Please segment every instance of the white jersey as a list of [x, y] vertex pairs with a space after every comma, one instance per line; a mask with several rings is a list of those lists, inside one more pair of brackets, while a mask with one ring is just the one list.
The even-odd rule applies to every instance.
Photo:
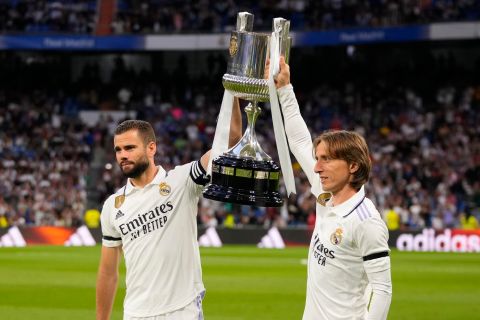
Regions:
[[[367, 312], [367, 301], [364, 296], [368, 281], [364, 263], [377, 258], [387, 257], [389, 252], [388, 243], [388, 231], [384, 222], [372, 202], [366, 197], [363, 188], [347, 201], [337, 206], [331, 206], [328, 201], [325, 207], [317, 203], [316, 222], [310, 245], [308, 261], [308, 275], [306, 303], [303, 320], [336, 319], [354, 320], [365, 319]], [[384, 268], [382, 263], [378, 268]], [[371, 267], [369, 271], [375, 271]]]
[[[316, 203], [316, 222], [309, 249], [308, 262], [307, 294], [303, 320], [350, 320], [365, 319], [367, 315], [366, 289], [369, 277], [375, 277], [375, 281], [386, 286], [388, 291], [391, 284], [388, 240], [388, 230], [371, 200], [365, 197], [363, 186], [351, 199], [335, 207], [328, 202], [323, 205]], [[312, 187], [311, 191], [318, 200], [324, 200], [323, 196], [328, 194], [324, 193], [318, 176], [314, 171], [313, 143], [307, 127], [302, 117], [291, 84], [278, 90], [281, 105], [285, 121], [285, 128], [290, 148], [306, 175]], [[377, 287], [377, 294], [372, 301], [373, 310], [369, 312], [368, 319], [385, 319], [390, 303], [389, 293], [379, 292]]]
[[202, 280], [200, 256], [197, 238], [197, 225], [196, 221], [197, 205], [202, 189], [202, 185], [206, 183], [205, 172], [198, 161], [179, 166], [168, 172], [161, 167], [151, 183], [142, 188], [133, 187], [129, 179], [127, 184], [106, 200], [101, 214], [103, 245], [109, 247], [123, 246], [126, 268], [126, 295], [124, 303], [124, 313], [129, 316], [142, 317], [159, 315], [180, 309], [192, 302], [204, 289]]

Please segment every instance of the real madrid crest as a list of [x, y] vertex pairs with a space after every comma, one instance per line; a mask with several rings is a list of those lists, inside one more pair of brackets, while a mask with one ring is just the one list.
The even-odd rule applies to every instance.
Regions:
[[237, 36], [236, 34], [232, 34], [230, 40], [229, 52], [231, 57], [235, 56], [238, 50], [238, 41]]
[[171, 191], [171, 187], [165, 182], [161, 182], [163, 183], [160, 183], [159, 188], [160, 195], [165, 196], [169, 195]]
[[125, 200], [125, 195], [120, 195], [116, 197], [115, 198], [115, 208], [117, 209], [121, 207]]
[[317, 203], [318, 203], [323, 206], [326, 206], [326, 202], [331, 198], [331, 194], [329, 193], [321, 193], [317, 198]]
[[343, 236], [343, 230], [341, 228], [337, 228], [334, 233], [330, 236], [330, 240], [332, 244], [337, 245], [339, 245], [341, 243]]

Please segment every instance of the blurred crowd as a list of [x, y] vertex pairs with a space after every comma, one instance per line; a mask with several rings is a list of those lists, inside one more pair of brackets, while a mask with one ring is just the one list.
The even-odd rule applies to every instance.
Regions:
[[177, 32], [228, 32], [235, 29], [237, 12], [247, 11], [255, 15], [255, 30], [271, 30], [273, 17], [282, 17], [291, 21], [292, 30], [297, 31], [316, 30], [351, 27], [370, 27], [406, 25], [439, 22], [466, 21], [476, 21], [480, 16], [480, 4], [474, 0], [461, 0], [457, 1], [443, 0], [405, 0], [401, 1], [385, 0], [325, 0], [321, 1], [307, 0], [258, 1], [246, 0], [235, 1], [231, 0], [221, 2], [211, 0], [193, 1], [158, 0], [154, 1], [123, 0], [112, 25], [113, 33], [154, 33]]
[[90, 34], [95, 30], [96, 20], [96, 0], [45, 0], [41, 1], [25, 0], [0, 0], [0, 33], [59, 33]]
[[[288, 0], [276, 1], [228, 0], [224, 1], [202, 0], [196, 1], [174, 0], [118, 0], [111, 22], [111, 34], [178, 33], [194, 33], [229, 32], [235, 28], [237, 12], [248, 11], [255, 15], [255, 30], [271, 30], [272, 18], [282, 17], [291, 21], [292, 30], [296, 31], [319, 30], [336, 28], [390, 26], [459, 21], [477, 21], [480, 17], [480, 3], [475, 0], [404, 0], [400, 1], [388, 0]], [[16, 33], [21, 32], [50, 33], [75, 33], [88, 34], [95, 31], [96, 25], [100, 20], [97, 1], [93, 0], [74, 1], [70, 0], [0, 0], [0, 32]]]
[[[86, 65], [76, 81], [68, 80], [70, 59], [64, 55], [18, 55], [6, 53], [0, 55], [0, 80], [4, 85], [0, 91], [0, 215], [11, 225], [58, 225], [73, 226], [81, 224], [84, 212], [91, 208], [88, 200], [95, 192], [99, 201], [93, 205], [100, 211], [103, 201], [126, 182], [115, 162], [111, 135], [118, 121], [109, 116], [93, 126], [78, 119], [81, 111], [133, 110], [138, 118], [150, 121], [154, 126], [158, 140], [158, 162], [167, 169], [199, 158], [211, 145], [223, 91], [219, 80], [225, 71], [225, 59], [213, 53], [206, 58], [209, 74], [187, 75], [185, 58], [180, 58], [178, 66], [169, 71], [159, 64], [150, 70], [135, 71], [127, 67], [121, 55], [117, 58], [108, 81], [102, 79], [97, 64]], [[365, 136], [372, 154], [373, 169], [367, 192], [374, 201], [391, 229], [430, 227], [440, 229], [448, 227], [475, 228], [480, 211], [480, 84], [477, 77], [480, 64], [467, 70], [451, 55], [428, 56], [424, 50], [414, 50], [416, 56], [406, 57], [406, 53], [388, 49], [344, 54], [340, 59], [340, 49], [296, 51], [291, 62], [293, 83], [303, 115], [313, 136], [327, 129], [354, 129]], [[286, 199], [283, 208], [266, 208], [234, 205], [202, 199], [199, 205], [198, 222], [206, 226], [244, 227], [255, 226], [303, 227], [315, 222], [315, 198], [310, 195], [308, 181], [292, 157], [298, 194]], [[269, 109], [265, 106], [256, 126], [258, 140], [268, 154], [277, 159]], [[92, 162], [101, 159], [102, 167], [100, 173], [92, 171]], [[317, 75], [312, 82], [304, 77], [306, 71]], [[396, 59], [397, 55], [405, 58], [407, 65]], [[280, 192], [285, 196], [283, 184]]]
[[30, 92], [9, 92], [0, 88], [0, 215], [7, 218], [5, 222], [10, 225], [37, 225], [80, 226], [83, 222], [83, 217], [87, 197], [85, 188], [94, 137], [91, 130], [86, 125], [77, 120], [64, 118], [59, 111], [59, 101], [42, 90]]

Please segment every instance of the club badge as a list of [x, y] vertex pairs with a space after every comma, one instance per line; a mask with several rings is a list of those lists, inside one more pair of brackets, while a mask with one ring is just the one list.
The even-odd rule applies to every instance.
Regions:
[[116, 197], [115, 198], [115, 208], [117, 209], [121, 207], [125, 200], [125, 195], [120, 195]]
[[334, 233], [330, 236], [330, 240], [332, 244], [337, 245], [339, 245], [341, 243], [343, 236], [343, 230], [341, 228], [337, 228]]
[[165, 182], [161, 182], [163, 183], [160, 183], [159, 188], [160, 195], [165, 196], [169, 195], [171, 191], [171, 187]]
[[236, 35], [234, 34], [233, 33], [230, 39], [230, 41], [229, 52], [231, 57], [234, 57], [236, 54], [238, 50], [238, 40]]
[[321, 193], [317, 198], [317, 203], [318, 203], [323, 206], [326, 206], [326, 202], [331, 198], [331, 194], [329, 193]]

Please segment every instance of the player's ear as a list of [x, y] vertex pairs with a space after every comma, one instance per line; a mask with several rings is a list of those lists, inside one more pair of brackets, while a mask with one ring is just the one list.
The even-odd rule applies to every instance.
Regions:
[[354, 162], [353, 162], [349, 164], [349, 170], [350, 174], [354, 174], [357, 170], [358, 172], [359, 167], [358, 163]]
[[148, 154], [154, 156], [156, 152], [156, 143], [153, 141], [149, 141], [151, 142], [148, 142], [147, 146], [147, 150]]

